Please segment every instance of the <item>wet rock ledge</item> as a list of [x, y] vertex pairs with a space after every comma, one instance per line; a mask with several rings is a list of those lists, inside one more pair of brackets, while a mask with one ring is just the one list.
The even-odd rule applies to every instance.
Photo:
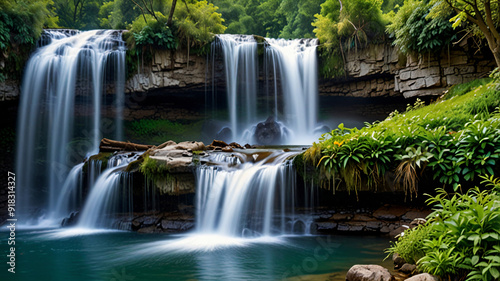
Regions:
[[420, 218], [424, 218], [431, 213], [431, 209], [420, 207], [408, 207], [401, 205], [392, 205], [386, 204], [379, 208], [373, 210], [365, 208], [353, 209], [348, 209], [326, 210], [317, 215], [314, 222], [311, 227], [311, 232], [319, 234], [346, 233], [351, 233], [355, 232], [388, 235], [393, 237], [402, 232], [409, 227], [411, 223]]

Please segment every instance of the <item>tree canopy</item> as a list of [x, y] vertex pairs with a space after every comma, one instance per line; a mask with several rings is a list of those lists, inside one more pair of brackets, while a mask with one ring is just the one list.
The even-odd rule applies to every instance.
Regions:
[[173, 49], [179, 46], [200, 48], [212, 40], [214, 33], [252, 34], [269, 37], [294, 38], [319, 38], [322, 58], [322, 74], [327, 77], [342, 76], [344, 56], [346, 52], [363, 48], [366, 44], [390, 40], [404, 53], [426, 53], [437, 52], [462, 38], [476, 37], [476, 42], [485, 42], [495, 57], [496, 63], [500, 66], [500, 34], [498, 29], [500, 22], [500, 6], [497, 0], [277, 0], [20, 0], [14, 1], [0, 0], [0, 48], [6, 53], [7, 46], [23, 44], [33, 46], [44, 27], [56, 27], [86, 30], [99, 28], [129, 30], [132, 34], [127, 38], [132, 47], [139, 46], [142, 51], [146, 46]]
[[467, 0], [434, 0], [432, 11], [434, 16], [449, 16], [449, 10], [453, 10], [456, 14], [451, 19], [454, 28], [463, 27], [467, 29], [468, 33], [481, 38], [485, 38], [489, 48], [494, 55], [497, 66], [500, 66], [500, 34], [498, 30], [500, 23], [500, 5], [498, 0], [477, 0], [473, 1]]

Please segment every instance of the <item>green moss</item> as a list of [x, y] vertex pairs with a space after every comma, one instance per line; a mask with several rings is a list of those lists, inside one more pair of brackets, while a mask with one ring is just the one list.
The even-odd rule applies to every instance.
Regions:
[[149, 155], [146, 155], [140, 165], [139, 170], [146, 178], [152, 180], [158, 189], [160, 193], [167, 193], [175, 187], [178, 181], [177, 176], [170, 173], [170, 171], [166, 165], [160, 161], [150, 158]]
[[154, 180], [158, 180], [165, 179], [169, 173], [169, 170], [165, 164], [158, 161], [149, 157], [149, 155], [146, 155], [143, 159], [142, 163], [140, 164], [139, 171], [148, 178]]
[[162, 143], [166, 140], [172, 140], [176, 142], [199, 139], [201, 138], [201, 134], [203, 123], [203, 121], [189, 122], [175, 122], [163, 119], [142, 119], [125, 123], [125, 129], [132, 142], [153, 144], [158, 145]]
[[90, 156], [85, 163], [83, 167], [83, 172], [87, 172], [88, 170], [88, 165], [90, 162], [91, 161], [101, 161], [102, 164], [101, 165], [102, 169], [105, 169], [109, 160], [112, 155], [112, 153], [110, 152], [100, 152], [100, 153]]

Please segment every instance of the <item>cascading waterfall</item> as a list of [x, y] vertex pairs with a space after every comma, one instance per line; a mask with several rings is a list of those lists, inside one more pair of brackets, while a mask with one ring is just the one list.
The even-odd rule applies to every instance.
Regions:
[[[74, 176], [75, 172], [69, 172], [70, 168], [84, 157], [97, 152], [100, 139], [107, 135], [118, 139], [122, 138], [121, 114], [123, 109], [125, 69], [125, 45], [120, 31], [104, 30], [64, 32], [53, 30], [46, 30], [40, 46], [27, 63], [24, 76], [20, 103], [16, 163], [16, 170], [18, 175], [19, 215], [32, 218], [37, 217], [52, 219], [67, 215], [58, 212], [64, 209], [58, 204], [61, 187], [75, 179], [66, 180], [67, 175]], [[113, 105], [116, 117], [111, 119], [102, 119], [106, 97], [106, 87], [111, 84], [114, 88]], [[75, 123], [75, 112], [83, 118]], [[39, 214], [33, 214], [34, 210], [38, 210]]]
[[300, 39], [290, 40], [265, 38], [268, 45], [265, 50], [266, 56], [270, 61], [270, 65], [274, 77], [275, 105], [275, 111], [278, 111], [278, 94], [277, 79], [280, 79], [283, 99], [283, 109], [281, 120], [293, 134], [287, 142], [296, 144], [311, 143], [315, 138], [314, 132], [317, 125], [318, 90], [317, 67], [317, 58], [316, 53], [317, 39]]
[[113, 215], [119, 212], [124, 213], [132, 212], [133, 208], [132, 181], [132, 175], [122, 170], [131, 162], [137, 160], [142, 153], [134, 153], [127, 153], [114, 155], [108, 161], [107, 169], [101, 174], [91, 189], [90, 193], [87, 198], [78, 220], [77, 227], [88, 228], [106, 228], [113, 224]]
[[[259, 69], [257, 63], [257, 43], [252, 35], [235, 35], [225, 34], [218, 36], [217, 44], [221, 46], [226, 76], [227, 108], [229, 112], [229, 122], [232, 135], [231, 141], [255, 143], [254, 137], [257, 132], [257, 124], [265, 120], [275, 122], [279, 129], [279, 133], [274, 132], [280, 144], [304, 144], [313, 142], [318, 136], [315, 132], [317, 125], [318, 92], [317, 63], [316, 49], [318, 43], [317, 39], [300, 39], [290, 40], [265, 38], [264, 74], [265, 86], [259, 86]], [[267, 87], [266, 91], [257, 91]], [[268, 92], [273, 90], [273, 96]], [[268, 83], [270, 78], [273, 83]], [[268, 105], [273, 102], [273, 106]]]
[[238, 35], [222, 34], [218, 36], [218, 43], [222, 48], [223, 52], [227, 89], [227, 99], [230, 122], [230, 128], [234, 139], [241, 134], [245, 128], [256, 122], [257, 102], [258, 62], [257, 57], [257, 43], [252, 35]]
[[[217, 154], [211, 159], [216, 165], [203, 165], [198, 167], [196, 171], [197, 183], [196, 203], [197, 209], [196, 221], [197, 225], [197, 232], [201, 234], [214, 234], [235, 237], [246, 237], [267, 236], [294, 233], [296, 221], [302, 220], [303, 225], [307, 224], [307, 218], [302, 215], [295, 214], [295, 209], [298, 201], [295, 183], [295, 172], [290, 159], [299, 152], [274, 152], [256, 152], [250, 155], [242, 154], [230, 157], [226, 154]], [[307, 229], [305, 225], [302, 230], [307, 233]]]

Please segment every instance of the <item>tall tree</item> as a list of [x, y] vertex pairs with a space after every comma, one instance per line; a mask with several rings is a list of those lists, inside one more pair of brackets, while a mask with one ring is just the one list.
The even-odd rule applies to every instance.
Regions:
[[433, 9], [433, 13], [441, 13], [447, 9], [452, 9], [458, 14], [450, 20], [454, 22], [453, 27], [457, 27], [463, 23], [467, 23], [479, 29], [486, 40], [491, 51], [495, 59], [496, 64], [500, 67], [500, 34], [498, 30], [500, 19], [500, 7], [499, 0], [441, 0], [436, 2], [436, 4]]
[[101, 6], [102, 2], [98, 0], [55, 0], [54, 3], [56, 13], [59, 17], [59, 25], [62, 27], [80, 29], [91, 29], [99, 27], [98, 13]]

